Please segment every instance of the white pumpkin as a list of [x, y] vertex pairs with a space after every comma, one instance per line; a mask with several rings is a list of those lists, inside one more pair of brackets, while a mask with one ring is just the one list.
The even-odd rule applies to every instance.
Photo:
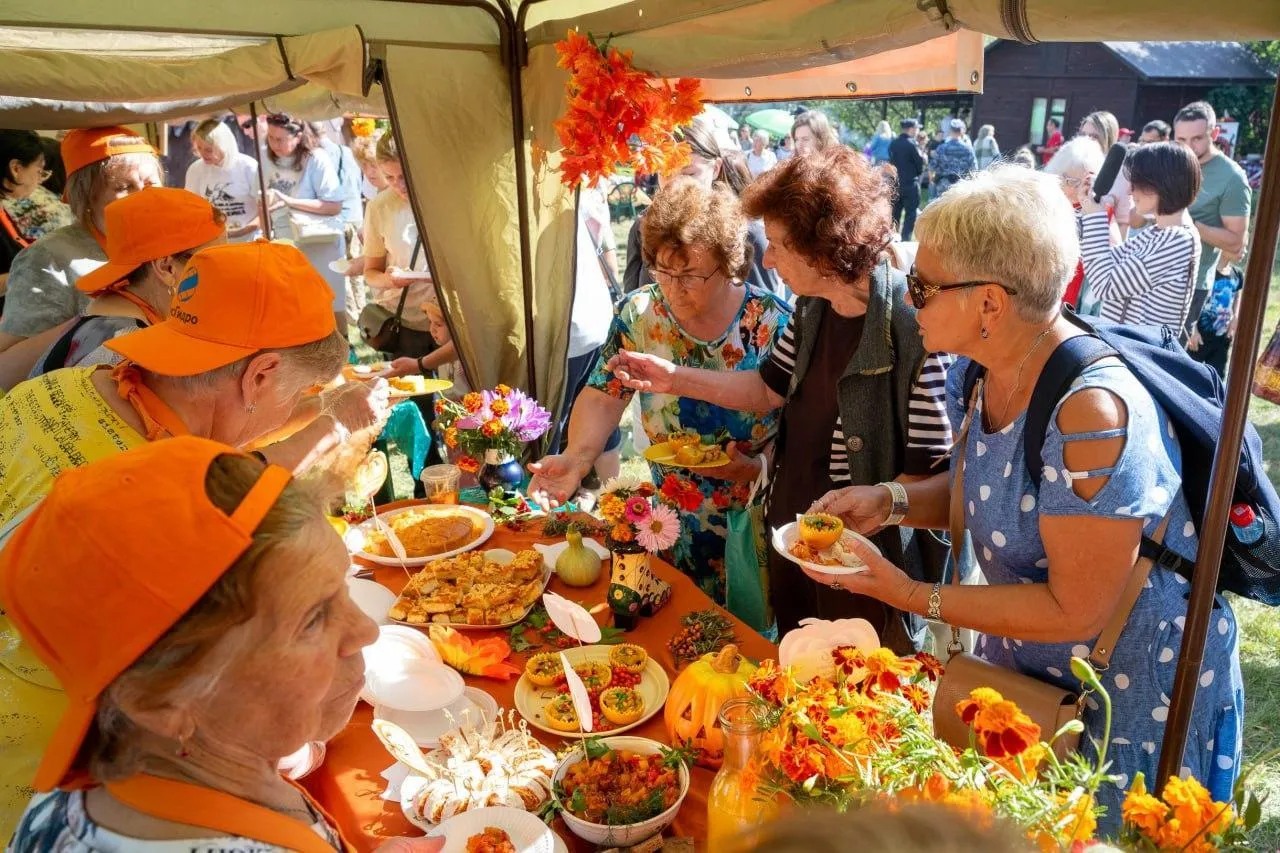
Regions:
[[801, 621], [800, 627], [789, 632], [782, 638], [779, 647], [779, 663], [784, 667], [792, 667], [798, 680], [806, 682], [817, 676], [834, 677], [835, 668], [830, 651], [840, 646], [854, 646], [866, 653], [871, 653], [880, 647], [878, 634], [869, 622], [859, 618], [830, 621], [809, 618]]

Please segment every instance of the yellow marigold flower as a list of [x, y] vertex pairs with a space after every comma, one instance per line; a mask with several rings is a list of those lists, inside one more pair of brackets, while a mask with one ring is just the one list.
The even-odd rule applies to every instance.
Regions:
[[485, 423], [481, 428], [481, 433], [487, 437], [496, 437], [502, 434], [505, 429], [504, 424], [499, 420], [495, 418]]
[[470, 392], [463, 397], [462, 405], [468, 412], [473, 414], [480, 411], [483, 406], [483, 398], [481, 394], [477, 392]]
[[1167, 805], [1149, 794], [1130, 791], [1126, 796], [1121, 808], [1123, 821], [1132, 826], [1153, 841], [1171, 811]]
[[601, 514], [609, 521], [615, 523], [621, 521], [625, 514], [625, 502], [613, 494], [607, 494], [600, 497], [599, 507]]
[[495, 416], [500, 417], [510, 412], [511, 408], [510, 403], [505, 399], [496, 399], [491, 403], [490, 408]]
[[445, 431], [444, 438], [445, 443], [448, 448], [453, 449], [458, 446], [458, 432], [456, 428], [450, 427]]
[[495, 387], [494, 392], [497, 396], [505, 398], [511, 394], [512, 390], [510, 386], [504, 384], [500, 384]]

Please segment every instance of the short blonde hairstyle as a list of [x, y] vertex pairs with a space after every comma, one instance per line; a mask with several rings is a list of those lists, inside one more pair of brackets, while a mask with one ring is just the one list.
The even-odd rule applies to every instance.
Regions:
[[1084, 172], [1094, 175], [1099, 171], [1105, 159], [1105, 155], [1095, 139], [1085, 136], [1076, 136], [1062, 145], [1044, 168], [1045, 172], [1059, 177], [1068, 175], [1074, 172]]
[[1057, 177], [1010, 164], [999, 164], [959, 182], [923, 210], [916, 224], [916, 239], [936, 253], [957, 280], [990, 280], [1018, 291], [1011, 297], [1019, 316], [1027, 322], [1040, 322], [1055, 316], [1080, 257], [1074, 210], [1061, 190]]
[[228, 168], [232, 165], [239, 150], [232, 132], [222, 120], [212, 118], [201, 121], [194, 130], [194, 135], [212, 146], [220, 152], [223, 158], [223, 167]]

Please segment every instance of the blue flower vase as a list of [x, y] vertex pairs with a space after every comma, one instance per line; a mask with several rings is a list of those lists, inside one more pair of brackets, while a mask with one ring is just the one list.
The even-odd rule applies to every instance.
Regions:
[[505, 492], [516, 491], [524, 479], [524, 470], [518, 459], [509, 453], [491, 449], [486, 451], [483, 465], [477, 475], [478, 481], [487, 494], [495, 488], [500, 488]]

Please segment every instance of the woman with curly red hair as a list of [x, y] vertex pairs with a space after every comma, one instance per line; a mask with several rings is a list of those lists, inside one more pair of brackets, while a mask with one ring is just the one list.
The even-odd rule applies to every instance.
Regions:
[[[899, 495], [898, 482], [928, 475], [951, 446], [943, 389], [949, 358], [924, 351], [903, 275], [892, 267], [886, 251], [893, 234], [890, 188], [861, 156], [841, 146], [788, 160], [756, 179], [743, 196], [745, 214], [763, 218], [770, 245], [764, 259], [799, 296], [791, 323], [759, 370], [724, 372], [682, 366], [646, 353], [619, 351], [609, 366], [617, 378], [636, 390], [694, 398], [745, 412], [783, 408], [766, 508], [767, 523], [772, 528], [793, 520], [828, 490], [842, 485], [886, 483], [885, 488]], [[770, 596], [782, 632], [794, 628], [803, 617], [867, 617], [887, 644], [904, 653], [918, 644], [924, 624], [864, 596], [851, 596], [823, 588], [778, 554], [770, 553]], [[874, 537], [878, 547], [922, 578], [939, 576], [946, 556], [910, 531], [890, 528]]]

